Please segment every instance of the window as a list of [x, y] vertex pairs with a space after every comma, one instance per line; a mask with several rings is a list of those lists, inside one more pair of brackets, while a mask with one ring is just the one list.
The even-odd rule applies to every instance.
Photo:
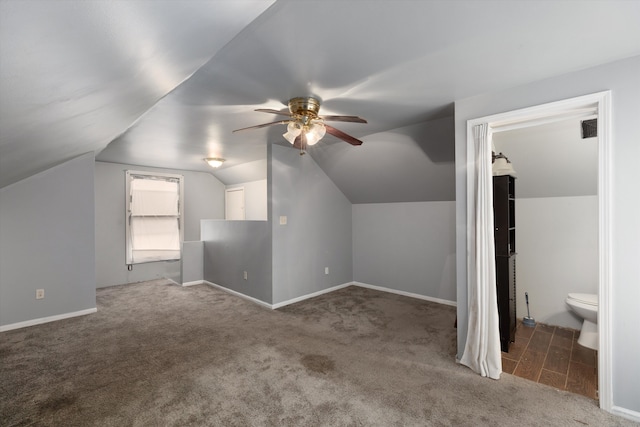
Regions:
[[180, 175], [126, 171], [126, 261], [127, 265], [157, 261], [180, 260], [180, 246], [183, 239], [183, 213], [181, 200], [183, 196], [183, 177]]

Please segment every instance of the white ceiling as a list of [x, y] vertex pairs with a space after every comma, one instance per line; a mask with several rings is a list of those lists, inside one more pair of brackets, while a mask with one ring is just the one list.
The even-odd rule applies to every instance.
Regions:
[[640, 2], [634, 1], [311, 1], [254, 1], [232, 0], [204, 1], [25, 1], [0, 0], [0, 188], [81, 153], [95, 151], [98, 160], [177, 169], [211, 171], [201, 159], [208, 156], [227, 158], [226, 164], [215, 175], [227, 184], [237, 179], [230, 170], [247, 163], [264, 166], [268, 143], [287, 144], [282, 137], [284, 125], [232, 134], [233, 129], [274, 121], [279, 117], [252, 111], [256, 108], [283, 109], [290, 97], [313, 95], [324, 101], [320, 113], [358, 115], [368, 120], [368, 124], [341, 123], [335, 126], [365, 142], [357, 148], [328, 136], [309, 152], [353, 203], [453, 199], [453, 101], [640, 54]]
[[[263, 1], [115, 1], [37, 0], [33, 1], [1, 0], [0, 8], [0, 188], [11, 183], [75, 156], [92, 151], [99, 153], [112, 141], [139, 120], [144, 121], [144, 114], [214, 56], [272, 3]], [[177, 136], [170, 145], [149, 151], [142, 143], [140, 147], [127, 147], [120, 159], [144, 157], [146, 161], [137, 163], [151, 166], [162, 159], [182, 156], [180, 144], [185, 137], [176, 135], [175, 124], [183, 122], [177, 116], [158, 132]]]

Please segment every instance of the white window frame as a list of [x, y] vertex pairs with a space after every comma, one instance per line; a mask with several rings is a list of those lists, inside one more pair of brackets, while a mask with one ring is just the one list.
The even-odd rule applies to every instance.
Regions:
[[125, 182], [125, 222], [126, 244], [126, 264], [130, 266], [136, 264], [151, 262], [159, 262], [164, 261], [179, 260], [181, 256], [180, 250], [177, 258], [173, 257], [160, 260], [152, 260], [134, 261], [133, 256], [131, 225], [132, 212], [131, 207], [132, 198], [131, 193], [131, 182], [135, 179], [148, 179], [178, 182], [178, 221], [180, 248], [184, 240], [184, 214], [183, 210], [184, 202], [184, 179], [183, 175], [166, 173], [127, 170], [125, 173], [126, 177]]

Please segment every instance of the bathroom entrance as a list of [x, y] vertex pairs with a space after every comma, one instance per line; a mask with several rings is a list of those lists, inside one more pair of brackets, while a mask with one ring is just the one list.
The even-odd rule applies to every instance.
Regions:
[[[492, 140], [495, 151], [507, 157], [515, 173], [515, 211], [514, 234], [516, 243], [515, 270], [516, 339], [507, 352], [502, 353], [502, 366], [503, 372], [597, 399], [597, 352], [576, 342], [584, 320], [573, 312], [565, 302], [568, 294], [591, 294], [598, 298], [598, 139], [594, 133], [584, 132], [586, 126], [596, 120], [595, 110], [585, 109], [568, 118], [560, 117], [555, 121], [495, 133]], [[528, 315], [524, 293], [529, 296], [531, 308], [530, 328], [521, 322]]]
[[[595, 257], [597, 294], [599, 299], [598, 327], [599, 337], [599, 347], [597, 369], [600, 407], [610, 411], [612, 404], [611, 383], [612, 369], [611, 365], [610, 300], [611, 279], [610, 238], [610, 193], [611, 173], [609, 164], [611, 139], [610, 132], [610, 92], [604, 92], [471, 120], [467, 127], [467, 158], [473, 158], [476, 143], [471, 129], [484, 123], [489, 129], [489, 136], [495, 138], [499, 133], [558, 123], [568, 119], [583, 118], [584, 114], [598, 117], [597, 168], [595, 206], [597, 212], [595, 216], [597, 249]], [[551, 199], [525, 201], [544, 205], [530, 210], [523, 209], [520, 205], [516, 210], [526, 214], [537, 216], [543, 223], [553, 221], [562, 206], [554, 206], [556, 196], [539, 195], [530, 199]], [[552, 166], [552, 159], [558, 148], [546, 150], [543, 163], [537, 167], [545, 174], [540, 180], [558, 184], [563, 180], [572, 181], [572, 176], [562, 174], [562, 165]], [[531, 314], [540, 321], [545, 315], [541, 310], [537, 315], [535, 309], [544, 310], [542, 302], [536, 303], [536, 299], [545, 300], [549, 295], [537, 295], [538, 291], [533, 291], [533, 284], [517, 284], [518, 317], [522, 317], [525, 290], [530, 293], [533, 310]], [[476, 227], [492, 234], [492, 225], [476, 219], [468, 223], [467, 247], [476, 247]], [[579, 322], [568, 310], [564, 301], [567, 295], [563, 290], [554, 303], [561, 308], [556, 308], [556, 317], [563, 317], [569, 321]], [[467, 210], [471, 209], [476, 203], [476, 178], [467, 174]], [[483, 266], [475, 261], [490, 258], [485, 256], [468, 257], [467, 271], [473, 271]], [[546, 265], [538, 266], [534, 274], [543, 276], [543, 281], [549, 282], [549, 269]], [[570, 266], [562, 273], [581, 272], [587, 262], [581, 262], [576, 266]], [[540, 332], [549, 334], [550, 343], [559, 329], [549, 323], [549, 328]], [[593, 224], [594, 218], [577, 214], [573, 221]], [[579, 201], [592, 206], [594, 201], [591, 193], [575, 197], [590, 199]], [[471, 286], [480, 289], [491, 289], [471, 281]], [[518, 237], [518, 263], [523, 249]], [[492, 173], [479, 168], [475, 163], [478, 173]], [[531, 339], [539, 340], [535, 336], [537, 329], [531, 332]], [[526, 147], [527, 155], [537, 147]], [[475, 217], [474, 211], [468, 211], [468, 217]], [[574, 212], [583, 206], [577, 203]], [[514, 160], [514, 167], [518, 172], [518, 165]], [[556, 343], [563, 337], [561, 331]], [[517, 224], [519, 233], [522, 224]], [[531, 263], [540, 263], [539, 258]], [[549, 246], [539, 249], [550, 250]]]

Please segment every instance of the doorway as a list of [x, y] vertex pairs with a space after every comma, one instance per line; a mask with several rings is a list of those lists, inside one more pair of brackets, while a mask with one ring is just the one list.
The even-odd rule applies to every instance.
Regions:
[[[564, 301], [570, 293], [598, 294], [598, 210], [597, 205], [598, 145], [597, 136], [583, 133], [583, 123], [596, 118], [587, 110], [584, 115], [530, 127], [493, 133], [492, 141], [495, 152], [504, 154], [514, 167], [515, 229], [516, 266], [514, 270], [513, 295], [514, 315], [519, 319], [529, 316], [524, 293], [531, 300], [531, 315], [535, 323], [529, 328], [518, 321], [514, 340], [508, 352], [502, 352], [502, 372], [592, 398], [597, 400], [597, 351], [576, 343], [583, 321], [570, 310]], [[501, 335], [505, 331], [501, 324]]]
[[[598, 375], [600, 408], [611, 412], [612, 401], [611, 310], [611, 216], [610, 212], [611, 180], [610, 160], [611, 146], [611, 93], [608, 91], [580, 97], [470, 120], [467, 124], [467, 159], [475, 159], [474, 127], [478, 125], [486, 125], [490, 130], [489, 134], [510, 129], [518, 129], [561, 120], [579, 115], [594, 114], [598, 117], [599, 126], [598, 165], [598, 287], [599, 303], [598, 324], [599, 340]], [[475, 247], [476, 224], [474, 208], [476, 202], [475, 185], [476, 177], [475, 173], [468, 173], [467, 192], [467, 247]], [[480, 265], [475, 262], [483, 257], [467, 257], [467, 271], [473, 271]], [[478, 169], [476, 159], [469, 162], [469, 168]], [[476, 287], [475, 278], [468, 276], [469, 286]], [[484, 228], [484, 232], [492, 234], [493, 230]]]
[[236, 188], [230, 189], [225, 190], [225, 220], [245, 220], [245, 204], [244, 187], [240, 187]]

